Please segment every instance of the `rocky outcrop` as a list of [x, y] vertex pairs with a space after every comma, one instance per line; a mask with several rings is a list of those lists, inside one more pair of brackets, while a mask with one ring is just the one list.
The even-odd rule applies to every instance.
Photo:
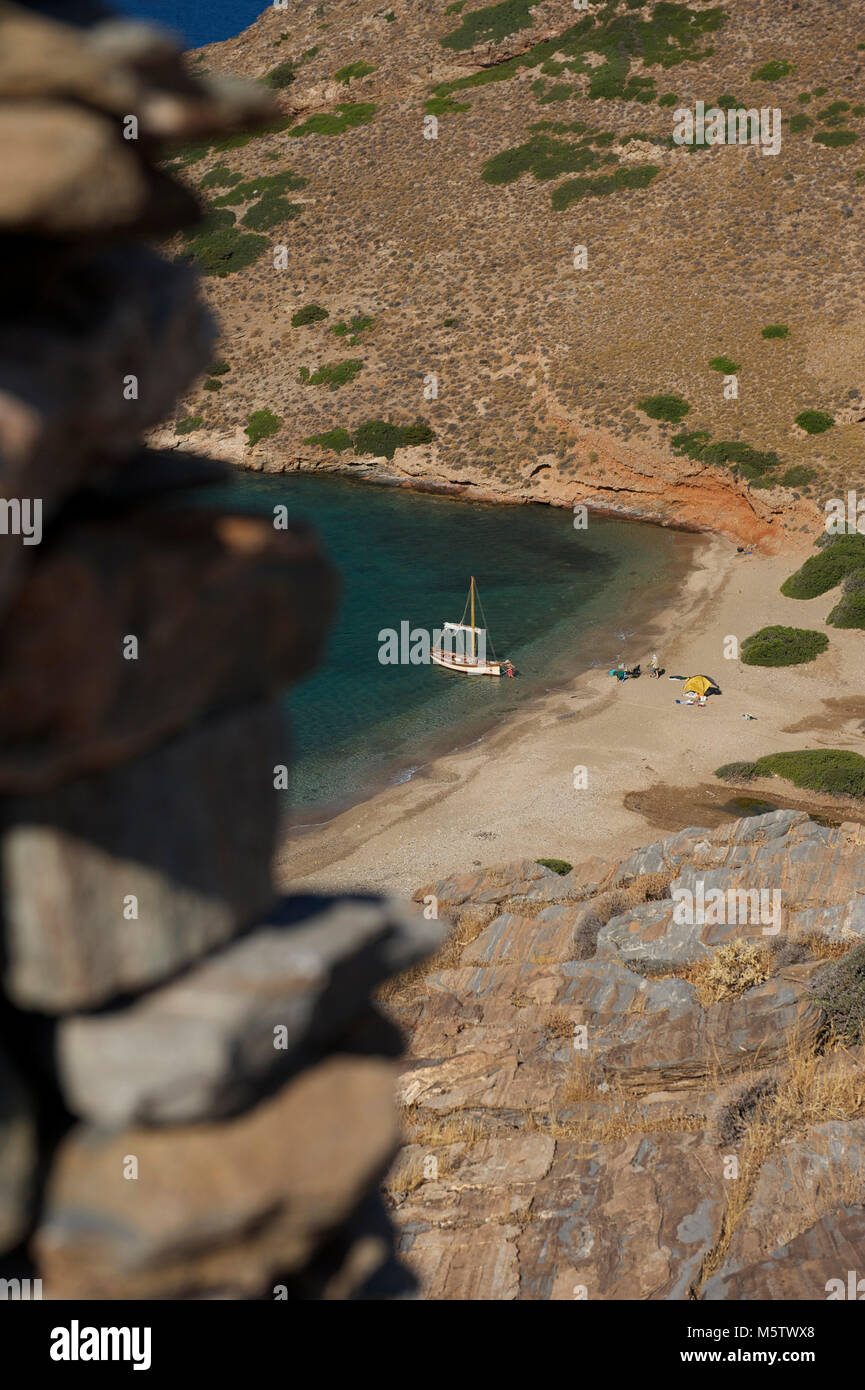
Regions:
[[399, 1143], [392, 1076], [402, 1037], [372, 1000], [387, 977], [415, 965], [440, 941], [440, 927], [404, 905], [372, 898], [279, 898], [271, 876], [288, 754], [281, 690], [316, 665], [335, 602], [336, 580], [312, 533], [207, 501], [207, 485], [228, 479], [221, 463], [143, 449], [141, 432], [163, 417], [211, 359], [216, 332], [193, 275], [134, 240], [175, 231], [200, 215], [192, 195], [158, 168], [167, 143], [223, 134], [275, 113], [263, 89], [191, 75], [167, 38], [142, 25], [112, 19], [96, 4], [69, 5], [66, 24], [19, 5], [0, 3], [0, 136], [9, 155], [0, 171], [0, 278], [8, 311], [0, 337], [0, 620], [0, 870], [0, 1280], [38, 1276], [47, 1298], [381, 1298], [411, 1288], [378, 1189]]
[[[562, 876], [527, 861], [427, 884], [415, 896], [458, 924], [459, 958], [398, 992], [387, 1007], [411, 1034], [399, 1084], [408, 1140], [388, 1181], [404, 1253], [429, 1299], [550, 1299], [823, 1298], [826, 1280], [856, 1266], [843, 1260], [858, 1238], [865, 1191], [863, 1053], [826, 1029], [826, 960], [860, 944], [865, 861], [857, 826], [818, 826], [802, 812], [779, 811], [706, 829], [692, 827], [636, 852], [620, 863], [578, 865]], [[847, 1022], [865, 1030], [865, 990], [860, 1017]]]

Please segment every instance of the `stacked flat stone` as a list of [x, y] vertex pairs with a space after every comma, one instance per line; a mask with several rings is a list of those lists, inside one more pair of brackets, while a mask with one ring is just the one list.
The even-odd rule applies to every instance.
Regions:
[[184, 498], [182, 490], [226, 479], [225, 467], [210, 460], [148, 452], [139, 442], [211, 360], [216, 332], [188, 268], [164, 260], [141, 239], [173, 233], [199, 216], [194, 198], [158, 168], [166, 144], [222, 134], [275, 115], [263, 89], [191, 75], [167, 37], [88, 3], [33, 7], [0, 2], [0, 279], [6, 313], [0, 329], [0, 512], [37, 498], [43, 510], [41, 544], [0, 534], [0, 864], [3, 876], [0, 975], [0, 1277], [40, 1276], [45, 1298], [379, 1297], [409, 1288], [377, 1190], [398, 1144], [392, 1077], [401, 1037], [370, 1001], [380, 981], [420, 960], [438, 941], [438, 928], [412, 909], [378, 899], [276, 898], [270, 872], [280, 814], [275, 772], [288, 762], [279, 692], [315, 665], [333, 609], [336, 582], [311, 533]]

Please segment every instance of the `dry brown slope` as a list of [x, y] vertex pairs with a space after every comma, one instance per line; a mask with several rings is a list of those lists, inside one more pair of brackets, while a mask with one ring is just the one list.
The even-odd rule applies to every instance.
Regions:
[[[692, 405], [686, 426], [779, 452], [784, 469], [801, 463], [817, 471], [809, 493], [819, 501], [859, 482], [864, 388], [862, 262], [861, 117], [844, 116], [861, 141], [830, 150], [786, 129], [778, 158], [727, 146], [696, 154], [652, 146], [650, 158], [662, 171], [647, 188], [552, 209], [549, 184], [527, 175], [506, 186], [491, 186], [480, 177], [487, 159], [528, 139], [527, 126], [540, 119], [581, 120], [617, 134], [672, 131], [670, 108], [585, 97], [541, 105], [532, 89], [539, 67], [457, 95], [471, 110], [440, 117], [438, 140], [423, 139], [423, 103], [434, 83], [464, 76], [567, 27], [558, 7], [538, 5], [533, 27], [496, 47], [451, 54], [439, 41], [461, 20], [438, 5], [368, 9], [354, 0], [266, 13], [245, 34], [203, 52], [212, 69], [257, 76], [316, 47], [283, 97], [288, 111], [333, 111], [342, 100], [376, 102], [373, 120], [337, 135], [272, 134], [189, 167], [193, 184], [222, 160], [245, 177], [290, 167], [309, 179], [300, 216], [266, 233], [288, 249], [290, 270], [275, 270], [269, 252], [248, 269], [207, 283], [224, 328], [223, 356], [232, 364], [219, 393], [198, 390], [184, 404], [244, 464], [270, 468], [355, 466], [359, 458], [302, 442], [312, 435], [379, 417], [407, 424], [422, 414], [436, 430], [435, 442], [372, 464], [371, 475], [430, 480], [516, 499], [580, 501], [664, 521], [709, 527], [752, 541], [816, 526], [814, 503], [786, 488], [755, 491], [720, 469], [673, 455], [669, 440], [677, 427], [653, 424], [635, 405], [643, 395], [675, 391]], [[685, 105], [730, 92], [747, 104], [777, 103], [785, 118], [861, 92], [865, 25], [856, 4], [730, 1], [710, 59], [650, 72]], [[364, 361], [358, 376], [337, 390], [301, 383], [298, 371], [348, 357]], [[249, 412], [264, 407], [283, 417], [281, 432], [250, 452], [242, 432]], [[740, 399], [724, 401], [721, 375], [707, 364], [720, 352], [739, 362]], [[807, 436], [792, 422], [806, 407], [828, 411], [838, 422], [827, 434]], [[376, 320], [351, 348], [329, 328], [356, 312]], [[792, 74], [774, 83], [750, 81], [751, 71], [771, 58], [794, 63]], [[291, 312], [310, 301], [329, 309], [329, 320], [302, 328], [290, 327]], [[333, 79], [340, 66], [363, 59], [376, 70], [345, 85]], [[778, 321], [791, 327], [787, 341], [765, 341], [760, 329]], [[572, 266], [576, 243], [588, 247], [588, 269]], [[438, 377], [438, 399], [424, 400], [424, 377]], [[806, 108], [796, 97], [826, 87]], [[620, 167], [631, 162], [630, 147], [617, 147]]]

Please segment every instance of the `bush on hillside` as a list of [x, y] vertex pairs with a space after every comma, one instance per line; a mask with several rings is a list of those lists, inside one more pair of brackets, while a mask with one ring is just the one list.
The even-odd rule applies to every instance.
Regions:
[[865, 1042], [865, 945], [857, 947], [841, 958], [820, 970], [811, 982], [811, 993], [826, 1013], [828, 1026], [832, 1033], [843, 1039], [855, 1043]]
[[772, 625], [762, 629], [745, 639], [741, 648], [741, 659], [744, 664], [763, 666], [788, 666], [812, 661], [828, 647], [828, 637], [821, 632], [777, 625]]
[[865, 567], [865, 537], [856, 532], [832, 537], [827, 535], [818, 539], [819, 553], [808, 558], [802, 566], [781, 585], [781, 593], [787, 597], [806, 600], [816, 597], [836, 587], [850, 574]]
[[805, 410], [795, 417], [795, 423], [808, 434], [817, 434], [825, 432], [834, 426], [834, 418], [824, 412], [813, 410]]
[[536, 861], [541, 866], [547, 867], [557, 874], [563, 876], [571, 871], [572, 865], [568, 862], [563, 860], [552, 858], [543, 858]]
[[738, 761], [723, 765], [716, 770], [714, 775], [721, 780], [733, 782], [752, 780], [757, 776], [755, 762]]
[[850, 577], [860, 580], [863, 586], [862, 590], [845, 593], [841, 600], [830, 612], [826, 620], [829, 625], [841, 629], [865, 629], [865, 571], [859, 571], [856, 575]]
[[295, 311], [291, 319], [291, 326], [302, 326], [326, 319], [329, 315], [329, 311], [316, 304], [312, 303], [304, 306]]
[[746, 780], [775, 775], [790, 781], [797, 787], [817, 792], [860, 798], [865, 797], [865, 756], [847, 750], [821, 749], [779, 753], [766, 755], [745, 766], [754, 770], [749, 774], [732, 774], [731, 769], [742, 765], [730, 764], [717, 770], [716, 776], [729, 781], [735, 776], [744, 775]]
[[643, 398], [637, 401], [638, 408], [651, 418], [672, 423], [679, 423], [690, 410], [690, 405], [676, 394], [661, 394]]
[[251, 447], [261, 440], [277, 433], [283, 423], [282, 418], [273, 414], [268, 408], [249, 414], [245, 431]]

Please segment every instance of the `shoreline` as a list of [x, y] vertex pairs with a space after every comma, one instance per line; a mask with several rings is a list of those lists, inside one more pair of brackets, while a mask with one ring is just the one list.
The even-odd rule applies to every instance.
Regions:
[[[642, 463], [653, 467], [604, 482], [589, 468], [573, 479], [549, 481], [543, 477], [529, 480], [521, 474], [506, 484], [491, 487], [489, 479], [466, 478], [464, 466], [452, 478], [447, 463], [435, 474], [422, 446], [399, 450], [400, 460], [310, 459], [302, 450], [265, 440], [250, 450], [241, 427], [218, 430], [197, 429], [194, 436], [180, 436], [164, 425], [149, 432], [149, 446], [160, 451], [207, 453], [241, 472], [269, 475], [323, 475], [472, 502], [515, 506], [531, 504], [569, 509], [582, 504], [590, 514], [645, 523], [688, 534], [715, 537], [776, 553], [797, 551], [797, 534], [803, 525], [820, 524], [818, 508], [791, 488], [778, 486], [770, 492], [755, 493], [726, 469], [665, 456], [647, 447]], [[587, 441], [606, 451], [610, 443], [601, 432], [592, 432]], [[665, 480], [665, 470], [683, 473], [675, 480]]]
[[[831, 593], [809, 601], [785, 599], [778, 586], [802, 561], [794, 555], [741, 557], [730, 542], [713, 536], [701, 550], [679, 596], [655, 616], [650, 648], [643, 654], [638, 636], [632, 640], [633, 659], [645, 662], [653, 646], [668, 674], [702, 672], [716, 676], [724, 693], [702, 709], [675, 705], [677, 685], [645, 676], [620, 686], [599, 668], [586, 672], [508, 716], [476, 747], [438, 757], [408, 782], [391, 786], [313, 831], [288, 833], [275, 860], [281, 884], [410, 893], [422, 883], [480, 866], [524, 858], [555, 857], [576, 864], [594, 856], [620, 856], [663, 835], [658, 819], [625, 803], [662, 786], [675, 804], [701, 785], [717, 786], [719, 805], [737, 796], [760, 795], [764, 788], [738, 788], [714, 780], [714, 770], [725, 763], [786, 749], [848, 746], [860, 734], [852, 728], [865, 717], [855, 698], [865, 687], [865, 662], [859, 633], [831, 629], [829, 650], [804, 667], [752, 668], [723, 657], [725, 637], [739, 639], [772, 622], [805, 627], [824, 620], [836, 600]], [[573, 768], [587, 768], [587, 787], [574, 789]]]
[[[587, 666], [576, 657], [567, 670], [562, 662], [539, 683], [535, 680], [527, 694], [520, 693], [521, 673], [519, 669], [511, 697], [518, 703], [506, 711], [490, 710], [463, 720], [456, 728], [440, 729], [419, 744], [406, 746], [356, 790], [338, 799], [300, 805], [290, 801], [288, 838], [299, 841], [324, 829], [339, 817], [400, 786], [407, 785], [441, 759], [459, 757], [469, 749], [482, 744], [509, 720], [542, 707], [546, 700], [571, 688], [575, 681], [597, 669], [608, 670], [608, 660], [596, 660]], [[655, 641], [656, 626], [668, 610], [676, 586], [708, 540], [678, 528], [681, 535], [681, 547], [688, 553], [674, 556], [664, 572], [662, 591], [643, 598], [639, 591], [632, 595], [633, 607], [627, 620], [647, 635], [647, 640]], [[609, 616], [592, 620], [581, 634], [583, 652], [631, 645], [634, 639], [617, 632], [622, 619]], [[609, 518], [635, 525], [645, 524], [626, 518]], [[312, 820], [294, 820], [301, 816], [311, 816]]]

